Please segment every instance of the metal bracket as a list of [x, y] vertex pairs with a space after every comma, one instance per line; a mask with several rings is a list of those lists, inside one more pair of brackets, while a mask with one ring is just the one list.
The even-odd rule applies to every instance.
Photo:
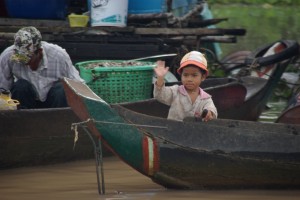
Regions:
[[95, 157], [96, 171], [97, 176], [98, 192], [100, 194], [105, 194], [105, 184], [104, 180], [103, 163], [102, 144], [101, 140], [98, 137], [96, 142], [92, 135], [85, 126], [81, 126], [91, 140], [93, 144]]

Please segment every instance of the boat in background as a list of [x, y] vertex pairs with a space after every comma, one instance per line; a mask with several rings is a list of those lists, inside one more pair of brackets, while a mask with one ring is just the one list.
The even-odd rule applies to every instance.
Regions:
[[212, 120], [205, 123], [199, 118], [192, 118], [182, 121], [178, 121], [152, 116], [148, 113], [137, 112], [124, 107], [120, 104], [110, 105], [100, 98], [85, 84], [65, 78], [63, 82], [69, 105], [80, 119], [81, 123], [76, 125], [84, 125], [96, 137], [100, 140], [127, 164], [144, 175], [150, 178], [155, 182], [167, 188], [186, 189], [227, 189], [232, 188], [289, 189], [300, 188], [300, 125], [275, 124], [221, 119]]
[[300, 92], [299, 92], [294, 95], [293, 96], [289, 102], [288, 106], [287, 107], [279, 116], [275, 122], [278, 123], [298, 124], [300, 124]]
[[17, 110], [8, 110], [0, 112], [0, 144], [1, 148], [0, 155], [0, 169], [4, 169], [28, 166], [51, 164], [77, 160], [88, 159], [93, 158], [94, 154], [93, 146], [90, 141], [89, 137], [85, 134], [83, 130], [79, 129], [79, 138], [76, 144], [74, 142], [75, 135], [73, 130], [71, 130], [71, 124], [80, 120], [78, 118], [70, 108], [58, 108], [56, 109], [39, 109]]
[[293, 40], [281, 40], [268, 44], [264, 45], [251, 52], [252, 51], [236, 51], [229, 55], [224, 57], [221, 61], [217, 61], [222, 69], [223, 69], [226, 75], [233, 77], [237, 77], [244, 76], [248, 74], [256, 77], [260, 77], [268, 79], [274, 69], [274, 64], [283, 61], [287, 59], [296, 59], [299, 55], [299, 45], [297, 41]]
[[296, 106], [291, 107], [283, 111], [280, 115], [275, 122], [278, 123], [296, 124], [299, 124], [300, 126], [300, 105], [296, 105]]

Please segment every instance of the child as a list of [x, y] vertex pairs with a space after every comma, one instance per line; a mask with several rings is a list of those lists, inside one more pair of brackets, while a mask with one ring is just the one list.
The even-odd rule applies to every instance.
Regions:
[[217, 118], [217, 110], [212, 100], [211, 96], [202, 89], [200, 87], [201, 82], [204, 81], [208, 74], [207, 62], [203, 54], [197, 51], [191, 51], [184, 56], [181, 60], [179, 70], [178, 68], [177, 73], [181, 75], [181, 80], [183, 85], [174, 85], [169, 87], [165, 86], [164, 81], [164, 77], [167, 73], [170, 67], [165, 67], [164, 61], [158, 61], [155, 69], [154, 70], [156, 74], [157, 78], [154, 88], [154, 93], [153, 91], [154, 98], [163, 103], [170, 106], [169, 114], [168, 115], [168, 119], [178, 120], [180, 121], [187, 117], [200, 117], [205, 109], [209, 111], [203, 119], [203, 121], [206, 121]]

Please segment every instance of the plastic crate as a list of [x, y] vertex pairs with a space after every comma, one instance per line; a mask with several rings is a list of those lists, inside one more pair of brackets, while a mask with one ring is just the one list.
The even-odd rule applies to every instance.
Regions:
[[138, 0], [128, 0], [128, 13], [131, 14], [136, 14], [155, 13], [160, 13], [165, 12], [166, 8], [166, 5], [165, 0], [151, 0], [146, 1]]
[[138, 62], [143, 64], [140, 66], [124, 66], [122, 67], [118, 66], [100, 67], [88, 68], [87, 66], [90, 64], [109, 62], [113, 61], [117, 63], [124, 62], [119, 60], [95, 60], [77, 63], [76, 62], [76, 66], [80, 72], [80, 76], [85, 80], [87, 85], [99, 96], [104, 100], [109, 103], [114, 103], [131, 102], [151, 98], [152, 92], [152, 86], [153, 70], [155, 63], [149, 62]]

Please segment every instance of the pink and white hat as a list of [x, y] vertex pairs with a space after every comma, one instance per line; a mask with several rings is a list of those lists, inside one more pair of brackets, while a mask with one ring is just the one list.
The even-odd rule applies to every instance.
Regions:
[[181, 59], [180, 66], [177, 70], [177, 73], [180, 74], [181, 74], [183, 68], [189, 65], [192, 65], [198, 67], [206, 72], [206, 76], [209, 73], [207, 67], [207, 61], [203, 54], [197, 51], [192, 51], [188, 53]]

